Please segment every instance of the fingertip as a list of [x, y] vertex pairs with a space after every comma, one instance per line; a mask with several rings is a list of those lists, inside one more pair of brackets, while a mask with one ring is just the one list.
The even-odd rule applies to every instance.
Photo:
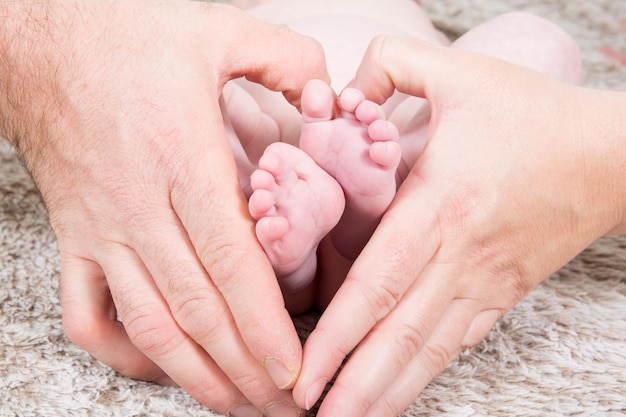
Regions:
[[318, 330], [314, 330], [305, 343], [302, 365], [302, 369], [299, 377], [292, 391], [293, 398], [297, 405], [308, 410], [312, 408], [319, 400], [322, 396], [329, 381], [331, 381], [346, 356], [342, 352], [341, 348], [337, 349], [330, 349], [328, 341], [320, 335], [314, 333]]
[[[313, 38], [296, 32], [283, 25], [272, 24], [243, 13], [244, 17], [239, 16], [234, 20], [238, 23], [230, 26], [227, 30], [233, 38], [225, 44], [238, 46], [229, 49], [224, 64], [220, 68], [226, 80], [244, 76], [251, 81], [259, 83], [274, 91], [281, 91], [287, 100], [299, 109], [301, 104], [300, 99], [304, 85], [308, 80], [318, 79], [330, 84], [330, 77], [327, 70], [325, 54], [321, 44]], [[241, 19], [247, 19], [247, 30], [241, 30], [242, 24]]]
[[389, 38], [385, 36], [377, 36], [370, 43], [353, 79], [349, 84], [349, 87], [354, 88], [362, 92], [368, 99], [380, 104], [387, 100], [395, 90], [395, 86], [388, 72], [387, 63], [381, 58], [386, 44]]
[[450, 49], [414, 39], [381, 35], [373, 39], [368, 48], [354, 78], [349, 86], [360, 89], [367, 98], [377, 103], [382, 103], [393, 94], [395, 90], [415, 96], [425, 98], [425, 86], [432, 87], [446, 86], [437, 80], [448, 80], [451, 56], [442, 54]]

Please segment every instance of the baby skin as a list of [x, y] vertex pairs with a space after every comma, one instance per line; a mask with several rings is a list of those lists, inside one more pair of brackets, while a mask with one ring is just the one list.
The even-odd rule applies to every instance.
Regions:
[[[255, 17], [277, 24], [284, 24], [317, 40], [324, 48], [331, 81], [331, 87], [320, 81], [309, 81], [301, 97], [301, 114], [286, 102], [280, 93], [273, 93], [241, 78], [225, 85], [222, 101], [222, 109], [244, 194], [248, 197], [250, 214], [257, 221], [256, 234], [274, 267], [289, 311], [295, 313], [307, 310], [315, 301], [322, 310], [328, 304], [345, 277], [351, 265], [372, 235], [395, 194], [397, 188], [415, 164], [428, 140], [429, 108], [424, 100], [396, 92], [382, 107], [365, 100], [359, 91], [345, 87], [353, 77], [369, 43], [377, 35], [403, 36], [462, 50], [488, 55], [530, 68], [567, 83], [578, 84], [581, 78], [580, 54], [577, 45], [564, 31], [543, 19], [523, 13], [511, 13], [497, 17], [474, 28], [452, 42], [435, 29], [427, 15], [415, 0], [322, 0], [314, 2], [287, 0], [249, 0], [236, 3]], [[333, 91], [343, 91], [337, 100]]]
[[[311, 307], [302, 298], [313, 299], [313, 288], [309, 289], [317, 272], [317, 251], [320, 241], [328, 235], [338, 253], [350, 260], [354, 260], [369, 238], [396, 193], [396, 171], [401, 159], [398, 129], [386, 119], [381, 107], [365, 99], [357, 89], [346, 89], [337, 101], [331, 88], [322, 81], [312, 80], [305, 86], [302, 96], [302, 123], [299, 147], [282, 142], [276, 142], [269, 145], [259, 160], [257, 169], [252, 173], [250, 181], [252, 193], [249, 199], [250, 214], [257, 220], [256, 233], [276, 272], [285, 295], [298, 294], [298, 300], [292, 311]], [[339, 105], [340, 117], [336, 118], [335, 102]]]

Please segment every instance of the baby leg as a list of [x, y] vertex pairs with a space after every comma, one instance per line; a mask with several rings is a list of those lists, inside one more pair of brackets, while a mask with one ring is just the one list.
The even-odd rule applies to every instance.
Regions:
[[484, 54], [527, 67], [566, 83], [575, 84], [580, 84], [582, 76], [582, 67], [579, 47], [572, 37], [559, 27], [547, 20], [531, 14], [522, 12], [511, 12], [490, 20], [472, 29], [458, 39], [452, 44], [453, 48]]

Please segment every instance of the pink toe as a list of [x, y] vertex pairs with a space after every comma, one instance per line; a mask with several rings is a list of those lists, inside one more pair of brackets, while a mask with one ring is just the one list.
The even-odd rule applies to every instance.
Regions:
[[374, 141], [399, 141], [399, 132], [396, 126], [392, 123], [386, 120], [380, 119], [371, 123], [368, 127], [368, 136]]
[[264, 217], [257, 222], [256, 230], [258, 238], [262, 241], [267, 241], [272, 242], [283, 238], [289, 229], [289, 224], [287, 220], [283, 217]]
[[363, 94], [360, 90], [353, 88], [346, 88], [341, 94], [339, 100], [339, 104], [342, 110], [349, 113], [354, 113], [359, 105], [366, 99]]
[[323, 81], [314, 79], [308, 82], [305, 86], [302, 93], [301, 101], [302, 117], [304, 122], [311, 123], [331, 120], [334, 114], [334, 94], [331, 88]]
[[250, 180], [250, 184], [253, 190], [257, 190], [262, 189], [272, 191], [276, 185], [276, 183], [273, 175], [265, 170], [257, 169], [251, 175]]
[[279, 177], [284, 170], [285, 162], [282, 157], [278, 154], [273, 152], [270, 144], [259, 160], [259, 169], [266, 171], [273, 176], [275, 181], [278, 183], [279, 181]]
[[250, 197], [248, 204], [250, 215], [255, 219], [259, 219], [266, 216], [275, 215], [275, 209], [274, 205], [275, 201], [273, 194], [269, 191], [264, 189], [259, 189], [254, 191]]
[[401, 149], [399, 143], [391, 141], [386, 142], [376, 142], [370, 147], [369, 154], [372, 160], [376, 163], [384, 167], [396, 169], [401, 159]]
[[360, 121], [366, 124], [370, 124], [377, 120], [381, 119], [385, 119], [385, 114], [381, 107], [377, 104], [368, 100], [366, 100], [359, 104], [355, 111], [356, 118]]

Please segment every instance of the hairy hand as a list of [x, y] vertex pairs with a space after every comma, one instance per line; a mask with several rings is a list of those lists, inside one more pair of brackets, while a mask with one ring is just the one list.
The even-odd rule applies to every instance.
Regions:
[[231, 6], [185, 1], [120, 0], [103, 2], [44, 3], [31, 1], [2, 5], [6, 31], [1, 39], [5, 62], [0, 67], [4, 80], [1, 87], [2, 133], [17, 145], [46, 202], [61, 254], [63, 321], [68, 337], [102, 361], [128, 376], [151, 380], [170, 378], [200, 401], [221, 412], [244, 413], [256, 408], [270, 414], [288, 410], [298, 413], [288, 392], [280, 389], [292, 387], [301, 365], [301, 347], [271, 267], [257, 242], [226, 137], [218, 103], [223, 83], [241, 75], [283, 93], [296, 106], [303, 83], [310, 78], [327, 78], [323, 54], [317, 43], [288, 30], [256, 21]]

